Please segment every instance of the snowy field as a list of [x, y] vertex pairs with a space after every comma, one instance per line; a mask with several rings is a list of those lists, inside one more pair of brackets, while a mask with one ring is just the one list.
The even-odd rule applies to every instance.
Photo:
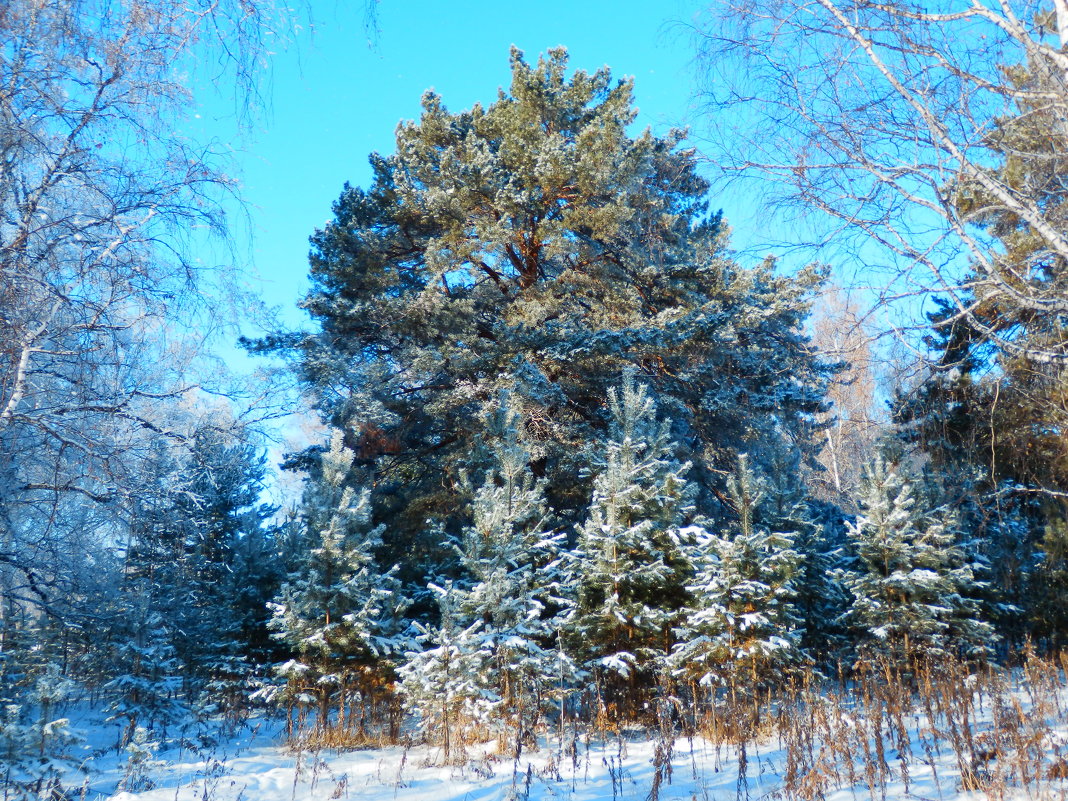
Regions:
[[[396, 801], [494, 801], [507, 799], [597, 801], [624, 799], [824, 799], [839, 801], [862, 799], [1068, 799], [1068, 695], [1059, 677], [1044, 687], [1005, 684], [1000, 692], [933, 696], [904, 708], [821, 697], [786, 724], [768, 717], [767, 731], [741, 748], [700, 738], [665, 740], [643, 733], [552, 738], [518, 757], [497, 755], [492, 744], [470, 749], [462, 765], [442, 765], [440, 748], [396, 746], [354, 751], [297, 751], [282, 744], [278, 721], [255, 720], [227, 737], [190, 727], [185, 747], [161, 747], [141, 769], [132, 771], [126, 757], [106, 748], [115, 739], [115, 728], [94, 727], [82, 748], [95, 753], [87, 780], [68, 773], [66, 787], [77, 787], [71, 798], [124, 801], [307, 801], [323, 799], [392, 799]], [[204, 745], [191, 749], [188, 742], [199, 738]], [[84, 731], [88, 720], [71, 722]]]

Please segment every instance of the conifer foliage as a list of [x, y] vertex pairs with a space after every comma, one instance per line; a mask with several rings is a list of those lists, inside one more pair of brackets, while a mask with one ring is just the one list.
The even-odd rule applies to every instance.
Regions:
[[[488, 415], [486, 426], [492, 463], [474, 496], [471, 521], [457, 547], [464, 577], [463, 587], [430, 585], [437, 597], [442, 621], [436, 629], [424, 628], [423, 639], [432, 647], [413, 656], [403, 670], [406, 702], [440, 732], [442, 743], [450, 746], [462, 741], [463, 726], [478, 724], [504, 737], [507, 732], [517, 732], [519, 748], [530, 739], [544, 713], [550, 711], [561, 680], [572, 678], [573, 667], [557, 646], [561, 612], [566, 606], [560, 565], [564, 534], [552, 528], [542, 480], [535, 479], [529, 467], [530, 455], [521, 439], [522, 421], [503, 392]], [[453, 699], [454, 711], [437, 705], [441, 693]]]
[[398, 126], [395, 154], [371, 157], [374, 180], [367, 190], [345, 186], [329, 223], [312, 237], [311, 292], [302, 303], [319, 326], [315, 334], [273, 336], [256, 347], [293, 353], [327, 420], [355, 427], [357, 458], [376, 472], [375, 519], [391, 521], [385, 539], [406, 580], [421, 584], [446, 554], [424, 524], [433, 515], [455, 534], [467, 523], [454, 499], [486, 434], [483, 405], [506, 388], [533, 430], [533, 466], [553, 507], [570, 523], [581, 523], [591, 488], [581, 449], [606, 437], [603, 398], [626, 366], [637, 368], [684, 436], [699, 491], [711, 493], [718, 480], [705, 464], [724, 465], [746, 441], [792, 436], [803, 442], [821, 405], [828, 369], [817, 357], [801, 329], [811, 294], [822, 278], [819, 269], [805, 269], [786, 279], [769, 263], [747, 270], [730, 258], [724, 221], [707, 211], [707, 183], [698, 176], [696, 153], [683, 147], [682, 134], [626, 133], [635, 116], [632, 82], [613, 82], [607, 69], [568, 74], [566, 51], [556, 48], [532, 65], [513, 49], [511, 85], [491, 104], [454, 113], [434, 93], [424, 95], [420, 119]]
[[14, 799], [46, 799], [64, 797], [61, 779], [66, 771], [78, 762], [74, 751], [79, 739], [71, 730], [67, 719], [56, 716], [57, 708], [75, 688], [75, 682], [62, 676], [59, 666], [51, 662], [36, 680], [33, 689], [26, 699], [28, 705], [6, 704], [0, 720], [0, 787], [6, 797]]
[[[149, 790], [156, 751], [189, 718], [238, 720], [255, 700], [280, 700], [302, 745], [343, 746], [417, 730], [453, 763], [486, 739], [515, 756], [517, 798], [519, 756], [552, 726], [562, 735], [555, 767], [586, 723], [612, 728], [657, 719], [654, 797], [672, 765], [671, 741], [680, 724], [735, 737], [780, 701], [806, 703], [793, 679], [822, 679], [816, 668], [856, 654], [844, 673], [913, 680], [922, 661], [987, 659], [999, 634], [1060, 648], [1068, 642], [1064, 318], [1036, 313], [1062, 296], [1068, 270], [1023, 221], [966, 183], [957, 201], [1004, 250], [996, 259], [1033, 299], [1016, 307], [978, 283], [962, 297], [973, 309], [940, 303], [927, 345], [940, 359], [926, 381], [896, 404], [896, 431], [879, 446], [900, 459], [875, 459], [863, 478], [819, 502], [810, 494], [815, 434], [829, 418], [823, 395], [837, 367], [824, 363], [803, 330], [822, 267], [782, 275], [773, 264], [739, 265], [681, 132], [632, 134], [633, 86], [602, 71], [568, 73], [565, 50], [556, 48], [532, 65], [513, 49], [510, 85], [491, 103], [456, 112], [427, 92], [419, 119], [398, 126], [394, 154], [372, 156], [373, 180], [366, 190], [345, 186], [330, 222], [312, 237], [309, 333], [277, 334], [251, 347], [291, 356], [332, 437], [289, 461], [308, 473], [301, 506], [283, 526], [263, 498], [269, 483], [251, 431], [214, 413], [185, 420], [170, 437], [147, 437], [111, 485], [107, 450], [79, 464], [80, 436], [61, 446], [63, 468], [86, 468], [83, 485], [60, 474], [31, 483], [14, 447], [43, 422], [16, 394], [8, 405], [8, 448], [0, 463], [0, 788], [19, 797], [68, 797], [62, 781], [75, 743], [59, 707], [80, 693], [100, 698], [100, 720], [115, 725], [115, 751], [127, 750], [126, 792]], [[1048, 151], [1041, 113], [991, 128], [993, 152], [1007, 154], [1000, 176], [1058, 220], [1068, 213], [1056, 155], [1016, 165], [1012, 150]], [[87, 530], [67, 543], [34, 534], [36, 522], [54, 514], [56, 531]], [[27, 339], [15, 361], [46, 353]], [[69, 419], [104, 421], [96, 404]], [[905, 473], [908, 460], [925, 467], [923, 482]]]
[[558, 611], [562, 608], [560, 558], [565, 533], [553, 529], [544, 493], [545, 481], [535, 479], [529, 467], [530, 456], [520, 439], [521, 418], [510, 405], [508, 395], [502, 395], [486, 426], [495, 463], [474, 495], [471, 525], [465, 530], [460, 548], [461, 565], [472, 586], [462, 594], [459, 606], [467, 619], [482, 622], [475, 636], [481, 650], [490, 655], [489, 688], [496, 702], [495, 717], [511, 731], [532, 730], [560, 675], [560, 654], [554, 646], [560, 624]]
[[925, 509], [918, 501], [914, 483], [896, 467], [879, 458], [870, 465], [862, 487], [860, 516], [849, 527], [849, 538], [855, 552], [854, 566], [844, 574], [844, 582], [854, 597], [845, 618], [859, 636], [861, 657], [877, 654], [904, 668], [909, 662], [960, 653], [967, 656], [983, 656], [994, 637], [992, 625], [980, 619], [977, 595], [983, 586], [976, 574], [980, 566], [970, 559], [957, 541], [953, 515], [943, 509]]
[[271, 606], [276, 637], [294, 650], [298, 658], [279, 667], [279, 673], [287, 680], [286, 696], [299, 702], [314, 702], [317, 712], [316, 725], [320, 734], [332, 728], [346, 730], [363, 721], [363, 706], [389, 677], [390, 658], [405, 648], [403, 613], [407, 604], [393, 570], [379, 570], [374, 551], [381, 545], [381, 528], [370, 525], [369, 493], [345, 485], [354, 455], [344, 444], [342, 432], [334, 431], [329, 450], [322, 455], [321, 478], [309, 494], [307, 516], [309, 548], [298, 570], [291, 576]]
[[612, 419], [609, 439], [596, 477], [588, 518], [579, 532], [578, 550], [570, 564], [576, 605], [567, 622], [567, 633], [573, 647], [596, 677], [604, 677], [613, 701], [633, 702], [637, 693], [653, 684], [673, 641], [672, 629], [688, 600], [686, 587], [691, 569], [683, 526], [692, 514], [693, 488], [685, 478], [691, 464], [677, 461], [668, 421], [660, 419], [648, 386], [636, 382], [633, 372], [626, 372], [620, 387], [609, 390], [608, 403]]
[[438, 601], [439, 623], [434, 627], [416, 622], [417, 638], [423, 649], [408, 652], [408, 659], [399, 671], [405, 706], [417, 716], [428, 740], [441, 745], [445, 762], [463, 757], [466, 745], [489, 727], [494, 711], [500, 700], [491, 687], [495, 684], [492, 668], [493, 656], [486, 638], [479, 635], [484, 621], [476, 620], [465, 625], [456, 612], [458, 594], [451, 582], [441, 586], [434, 584], [428, 585]]
[[670, 658], [676, 675], [704, 686], [729, 688], [734, 693], [752, 694], [778, 685], [804, 662], [801, 648], [802, 622], [796, 608], [797, 582], [804, 557], [795, 547], [793, 533], [777, 532], [757, 523], [758, 510], [766, 499], [766, 487], [751, 468], [745, 455], [740, 455], [737, 469], [728, 486], [736, 518], [733, 530], [719, 536], [698, 529], [695, 549], [696, 577], [690, 588], [694, 598], [693, 607], [678, 629], [680, 643]]
[[109, 714], [108, 720], [121, 723], [123, 727], [119, 741], [124, 746], [129, 743], [139, 727], [150, 728], [172, 724], [181, 717], [184, 709], [178, 697], [181, 681], [181, 665], [161, 614], [151, 609], [143, 598], [128, 598], [122, 607], [124, 626], [115, 632], [118, 640], [113, 664], [116, 674], [104, 687], [111, 699], [107, 707]]

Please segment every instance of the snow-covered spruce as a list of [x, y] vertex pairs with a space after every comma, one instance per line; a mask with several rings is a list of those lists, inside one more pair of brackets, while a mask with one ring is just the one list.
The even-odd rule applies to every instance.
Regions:
[[297, 657], [276, 668], [286, 684], [281, 701], [313, 705], [316, 711], [316, 730], [320, 735], [331, 729], [346, 731], [363, 725], [365, 708], [391, 679], [392, 659], [410, 644], [403, 615], [408, 604], [394, 569], [380, 570], [375, 558], [383, 527], [371, 526], [369, 493], [345, 485], [355, 454], [344, 446], [341, 432], [335, 430], [329, 450], [322, 456], [322, 479], [308, 499], [307, 521], [310, 545], [300, 567], [283, 586], [280, 595], [270, 606], [273, 614], [270, 625], [277, 639], [291, 647]]
[[25, 705], [6, 704], [0, 719], [0, 788], [5, 799], [43, 799], [57, 797], [62, 788], [62, 780], [79, 761], [73, 757], [74, 746], [80, 742], [78, 735], [71, 730], [68, 719], [55, 716], [56, 708], [75, 690], [75, 683], [62, 675], [58, 665], [50, 663], [42, 672], [27, 695]]
[[861, 658], [885, 660], [899, 669], [916, 660], [935, 660], [948, 655], [984, 656], [996, 637], [992, 626], [980, 618], [979, 592], [982, 588], [975, 571], [979, 568], [959, 545], [954, 515], [944, 508], [927, 509], [918, 504], [913, 482], [897, 467], [877, 458], [866, 471], [860, 498], [861, 513], [849, 526], [849, 538], [855, 554], [851, 567], [843, 573], [843, 581], [854, 598], [843, 620], [854, 630]]
[[692, 572], [683, 526], [693, 511], [691, 500], [694, 491], [685, 478], [691, 464], [677, 461], [668, 421], [658, 419], [656, 405], [647, 386], [636, 382], [632, 371], [625, 372], [621, 387], [609, 390], [610, 435], [598, 467], [588, 518], [579, 531], [578, 546], [568, 565], [575, 606], [566, 619], [565, 630], [570, 646], [591, 674], [603, 709], [611, 715], [634, 715], [644, 708], [643, 696], [655, 690], [664, 659], [674, 643], [673, 630], [690, 599], [687, 588]]

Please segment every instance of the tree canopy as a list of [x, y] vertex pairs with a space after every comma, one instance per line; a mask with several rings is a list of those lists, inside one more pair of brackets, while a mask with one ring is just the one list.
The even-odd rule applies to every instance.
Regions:
[[698, 174], [695, 152], [682, 147], [683, 134], [628, 133], [635, 116], [631, 81], [613, 82], [608, 70], [567, 74], [567, 51], [555, 49], [532, 65], [513, 49], [511, 86], [489, 105], [451, 113], [437, 94], [425, 94], [421, 118], [398, 126], [394, 155], [371, 155], [375, 178], [367, 190], [346, 185], [334, 208], [334, 219], [311, 237], [311, 290], [303, 303], [319, 327], [313, 334], [275, 337], [258, 344], [297, 353], [303, 377], [327, 420], [347, 429], [361, 465], [376, 472], [381, 513], [396, 521], [397, 542], [412, 543], [430, 515], [448, 518], [463, 471], [476, 464], [485, 411], [501, 389], [507, 389], [526, 422], [534, 474], [547, 480], [547, 498], [569, 519], [580, 516], [589, 496], [589, 477], [582, 474], [583, 451], [605, 437], [609, 421], [605, 392], [629, 364], [659, 394], [684, 458], [694, 461], [698, 484], [706, 494], [718, 483], [709, 469], [729, 463], [732, 448], [803, 447], [821, 403], [829, 368], [820, 362], [801, 330], [811, 292], [822, 276], [815, 267], [785, 278], [769, 263], [747, 270], [727, 250], [727, 228], [719, 214], [708, 214], [707, 184]]

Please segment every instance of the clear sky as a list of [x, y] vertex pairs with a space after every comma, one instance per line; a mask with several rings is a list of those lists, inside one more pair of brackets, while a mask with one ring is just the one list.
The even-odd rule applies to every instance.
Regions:
[[498, 88], [509, 84], [509, 46], [518, 45], [531, 62], [553, 45], [567, 46], [572, 67], [591, 71], [608, 64], [616, 77], [634, 76], [640, 113], [636, 125], [659, 132], [695, 121], [691, 112], [693, 40], [688, 26], [704, 4], [685, 0], [666, 0], [660, 4], [634, 0], [540, 0], [536, 3], [487, 2], [483, 0], [381, 0], [378, 6], [378, 33], [372, 46], [358, 1], [351, 9], [313, 0], [314, 28], [297, 33], [296, 43], [273, 57], [268, 92], [270, 106], [250, 134], [238, 140], [227, 102], [202, 93], [199, 115], [206, 134], [234, 145], [237, 174], [251, 217], [251, 248], [239, 226], [239, 247], [251, 256], [265, 302], [278, 308], [289, 326], [303, 323], [295, 304], [306, 287], [308, 236], [331, 217], [330, 207], [345, 181], [364, 186], [369, 182], [368, 153], [391, 153], [397, 122], [417, 117], [422, 93], [432, 87], [454, 111], [495, 100]]

